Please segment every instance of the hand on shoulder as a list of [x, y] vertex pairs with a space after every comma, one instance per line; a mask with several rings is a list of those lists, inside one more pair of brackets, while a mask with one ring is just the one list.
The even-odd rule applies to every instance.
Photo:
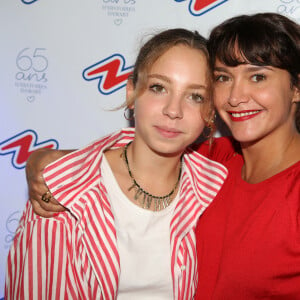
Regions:
[[61, 205], [53, 198], [49, 192], [46, 198], [50, 198], [48, 202], [42, 200], [43, 195], [48, 192], [48, 188], [44, 181], [43, 176], [43, 171], [46, 166], [51, 163], [65, 155], [73, 151], [71, 150], [57, 150], [42, 148], [33, 152], [29, 157], [26, 164], [26, 177], [28, 185], [29, 199], [31, 202], [35, 213], [43, 217], [52, 217], [54, 213], [65, 211], [66, 209]]

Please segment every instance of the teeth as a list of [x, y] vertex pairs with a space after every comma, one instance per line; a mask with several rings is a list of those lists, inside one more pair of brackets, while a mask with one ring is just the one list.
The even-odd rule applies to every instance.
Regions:
[[242, 117], [252, 115], [257, 113], [260, 111], [256, 110], [258, 111], [247, 112], [241, 113], [231, 113], [233, 117], [237, 117], [235, 118]]

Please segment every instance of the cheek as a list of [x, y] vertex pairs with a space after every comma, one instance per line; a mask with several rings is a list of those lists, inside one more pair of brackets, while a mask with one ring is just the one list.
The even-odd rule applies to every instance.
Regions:
[[213, 90], [213, 98], [215, 107], [220, 106], [223, 101], [224, 103], [224, 99], [228, 98], [227, 97], [228, 89], [225, 88], [224, 84], [222, 85], [219, 83], [215, 83], [215, 86]]
[[202, 132], [205, 126], [205, 122], [203, 118], [201, 116], [201, 111], [197, 109], [197, 113], [195, 113], [191, 114], [187, 119], [186, 117], [187, 122], [186, 127], [187, 125], [190, 130], [191, 134], [197, 138]]
[[256, 101], [263, 107], [269, 111], [276, 112], [276, 111], [284, 113], [287, 109], [289, 111], [290, 103], [287, 90], [266, 89], [260, 91], [256, 93]]
[[222, 98], [218, 95], [220, 94], [214, 94], [213, 99], [215, 109], [220, 113], [221, 113], [221, 109], [224, 105], [224, 95]]
[[197, 136], [201, 134], [203, 131], [205, 127], [205, 123], [202, 119], [201, 122], [198, 123], [198, 127], [195, 133]]
[[201, 122], [200, 122], [196, 124], [191, 124], [192, 131], [191, 133], [191, 137], [189, 142], [190, 144], [192, 143], [202, 134], [205, 127], [205, 123], [203, 121]]
[[156, 101], [151, 101], [151, 99], [145, 97], [141, 99], [140, 99], [135, 102], [135, 112], [136, 116], [142, 118], [147, 117], [147, 115], [149, 115], [153, 112], [157, 110], [157, 106]]

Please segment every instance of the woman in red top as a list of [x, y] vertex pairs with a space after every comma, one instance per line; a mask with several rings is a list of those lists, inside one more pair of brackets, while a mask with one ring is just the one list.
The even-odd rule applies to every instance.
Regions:
[[[243, 300], [248, 299], [300, 299], [300, 136], [299, 132], [300, 112], [299, 76], [300, 62], [300, 26], [281, 15], [266, 13], [249, 16], [238, 16], [224, 22], [212, 31], [209, 40], [209, 49], [215, 80], [214, 102], [219, 114], [230, 130], [235, 140], [239, 142], [235, 145], [225, 138], [216, 139], [211, 152], [207, 154], [213, 159], [223, 163], [228, 168], [229, 176], [213, 203], [200, 219], [197, 228], [197, 248], [199, 277], [197, 299]], [[200, 151], [208, 151], [202, 144]]]
[[[197, 231], [198, 271], [199, 275], [197, 295], [197, 299], [228, 299], [232, 300], [263, 299], [300, 299], [300, 119], [299, 71], [300, 67], [300, 34], [299, 25], [283, 16], [271, 13], [235, 17], [216, 27], [212, 32], [209, 39], [209, 49], [215, 77], [215, 105], [219, 114], [230, 130], [236, 142], [226, 138], [216, 139], [210, 150], [207, 142], [199, 147], [200, 152], [224, 164], [229, 169], [229, 175], [217, 197], [199, 220]], [[42, 212], [42, 207], [51, 210], [55, 204], [53, 198], [51, 207], [39, 200], [42, 192], [46, 191], [45, 187], [35, 190], [35, 185], [31, 183], [31, 198], [36, 199], [35, 206]], [[47, 216], [52, 213], [44, 212]]]

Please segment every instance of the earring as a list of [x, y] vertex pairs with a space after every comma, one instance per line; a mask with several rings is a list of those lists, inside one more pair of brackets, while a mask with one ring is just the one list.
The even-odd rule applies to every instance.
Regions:
[[129, 108], [130, 107], [126, 107], [124, 111], [124, 117], [127, 121], [131, 121], [134, 120], [135, 114], [134, 115], [134, 110]]
[[206, 120], [206, 125], [211, 131], [215, 126], [215, 125], [217, 117], [216, 113], [213, 114], [213, 116], [212, 114], [208, 120]]

